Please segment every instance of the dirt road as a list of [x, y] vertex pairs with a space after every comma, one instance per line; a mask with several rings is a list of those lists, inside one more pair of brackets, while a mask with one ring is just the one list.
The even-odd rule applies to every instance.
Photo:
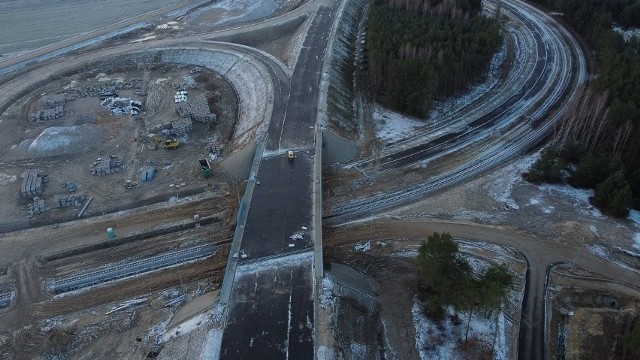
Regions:
[[593, 255], [582, 248], [570, 248], [555, 239], [538, 237], [508, 227], [485, 225], [469, 222], [456, 222], [433, 219], [417, 221], [383, 220], [372, 223], [361, 223], [356, 225], [325, 229], [323, 242], [326, 249], [344, 244], [370, 240], [374, 241], [392, 239], [424, 239], [433, 232], [446, 232], [457, 238], [475, 240], [509, 246], [516, 248], [525, 256], [529, 264], [529, 273], [523, 309], [522, 326], [520, 334], [520, 355], [524, 358], [544, 358], [544, 301], [547, 270], [551, 264], [575, 261], [580, 266], [597, 273], [605, 274], [610, 278], [632, 286], [640, 281], [640, 275]]

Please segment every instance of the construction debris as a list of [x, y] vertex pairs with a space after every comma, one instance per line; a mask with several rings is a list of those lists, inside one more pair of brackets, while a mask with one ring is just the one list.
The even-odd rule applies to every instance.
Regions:
[[142, 104], [140, 101], [132, 100], [131, 98], [111, 97], [106, 97], [100, 104], [110, 110], [112, 114], [117, 115], [125, 114], [129, 114], [133, 116], [138, 115], [141, 110]]
[[175, 104], [176, 103], [187, 102], [187, 91], [183, 91], [185, 90], [181, 91], [178, 91], [174, 97]]
[[206, 145], [205, 149], [211, 153], [213, 155], [219, 156], [220, 155], [222, 150], [222, 146], [217, 140], [213, 140]]
[[176, 113], [182, 118], [188, 118], [194, 121], [203, 123], [207, 122], [216, 121], [216, 115], [212, 113], [209, 107], [208, 100], [203, 94], [199, 94], [186, 100], [185, 102], [181, 102], [176, 105]]
[[129, 190], [134, 188], [135, 187], [140, 183], [136, 181], [133, 181], [128, 179], [124, 181], [124, 187]]
[[113, 173], [119, 172], [125, 168], [121, 160], [119, 160], [116, 156], [110, 155], [107, 159], [99, 158], [97, 160], [91, 167], [91, 173], [97, 176], [101, 176]]
[[117, 90], [133, 89], [134, 94], [139, 95], [143, 95], [144, 93], [141, 87], [142, 79], [138, 78], [134, 78], [129, 82], [112, 81], [111, 83], [94, 85], [95, 86], [86, 86], [74, 88], [66, 90], [67, 94], [73, 97], [100, 97], [102, 100], [110, 97], [117, 97], [118, 95]]
[[50, 208], [46, 206], [44, 200], [36, 196], [37, 197], [33, 197], [33, 202], [28, 204], [27, 207], [27, 211], [29, 215], [29, 217], [43, 213], [49, 210]]
[[171, 133], [175, 136], [178, 137], [182, 137], [188, 134], [191, 129], [193, 128], [193, 124], [191, 119], [187, 118], [183, 118], [178, 120], [171, 123], [172, 127]]
[[23, 179], [20, 191], [20, 197], [25, 198], [33, 198], [34, 196], [38, 196], [42, 194], [42, 188], [44, 183], [48, 182], [48, 176], [42, 170], [38, 169], [31, 169], [24, 172], [20, 175]]
[[77, 189], [77, 184], [76, 184], [72, 182], [66, 182], [62, 185], [67, 189], [67, 191], [71, 192], [75, 192]]
[[62, 195], [54, 195], [54, 204], [56, 207], [60, 207], [64, 208], [73, 206], [74, 207], [78, 207], [83, 205], [86, 199], [86, 196], [79, 194], [70, 195], [66, 195], [60, 194]]

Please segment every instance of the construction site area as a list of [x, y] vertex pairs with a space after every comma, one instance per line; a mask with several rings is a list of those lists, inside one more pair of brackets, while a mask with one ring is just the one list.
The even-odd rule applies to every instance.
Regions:
[[[175, 64], [146, 66], [125, 60], [104, 62], [63, 77], [57, 77], [20, 98], [2, 116], [4, 140], [0, 154], [0, 196], [5, 199], [0, 207], [2, 250], [0, 281], [0, 311], [4, 325], [0, 337], [0, 353], [19, 358], [33, 358], [40, 354], [63, 354], [82, 349], [85, 355], [92, 352], [78, 341], [100, 338], [94, 354], [98, 359], [125, 343], [124, 337], [129, 337], [137, 355], [153, 352], [156, 340], [134, 330], [155, 325], [157, 317], [166, 317], [183, 304], [207, 293], [198, 313], [211, 306], [213, 290], [218, 289], [234, 227], [234, 218], [247, 169], [245, 159], [233, 159], [225, 166], [222, 161], [238, 148], [233, 140], [238, 118], [238, 99], [233, 86], [219, 74], [202, 67]], [[112, 303], [138, 297], [130, 306], [150, 305], [132, 312], [108, 311]], [[171, 271], [148, 275], [155, 269], [164, 269], [180, 263], [179, 276]], [[124, 354], [131, 350], [126, 345], [119, 353]], [[123, 279], [111, 287], [103, 284]], [[118, 334], [114, 339], [102, 334]], [[99, 285], [99, 291], [86, 290]]]
[[[599, 212], [588, 201], [593, 192], [564, 185], [534, 185], [521, 176], [537, 158], [547, 130], [532, 125], [567, 109], [564, 102], [582, 79], [581, 53], [563, 43], [571, 36], [545, 30], [554, 22], [518, 1], [504, 1], [506, 43], [494, 57], [487, 78], [459, 98], [439, 101], [427, 120], [400, 115], [364, 98], [358, 82], [365, 74], [366, 0], [330, 1], [265, 0], [247, 1], [168, 1], [135, 4], [136, 16], [131, 19], [124, 0], [86, 0], [96, 14], [56, 30], [56, 41], [47, 39], [46, 26], [32, 28], [32, 40], [6, 39], [0, 64], [0, 247], [0, 359], [265, 359], [264, 348], [290, 360], [308, 343], [315, 359], [545, 359], [617, 359], [628, 354], [622, 338], [638, 319], [640, 304], [640, 211], [620, 220]], [[424, 316], [424, 303], [416, 296], [420, 273], [414, 261], [420, 247], [433, 232], [450, 234], [476, 276], [492, 264], [504, 264], [514, 279], [501, 306], [487, 316], [451, 308], [442, 321], [434, 322]], [[62, 18], [75, 7], [29, 4], [23, 9]], [[232, 340], [224, 328], [231, 323], [240, 335], [256, 334]], [[486, 0], [487, 13], [494, 13], [494, 1]], [[110, 12], [103, 24], [100, 13]]]

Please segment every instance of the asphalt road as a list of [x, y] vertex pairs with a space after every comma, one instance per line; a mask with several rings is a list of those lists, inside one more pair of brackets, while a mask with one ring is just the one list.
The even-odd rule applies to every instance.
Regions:
[[[224, 360], [255, 359], [312, 359], [314, 347], [313, 338], [313, 292], [311, 268], [311, 261], [307, 260], [291, 266], [274, 267], [242, 275], [236, 275], [233, 294], [235, 298], [231, 305], [221, 346], [220, 359]], [[241, 265], [237, 270], [237, 274], [245, 271]]]
[[[293, 264], [295, 270], [290, 270], [289, 282], [285, 282], [275, 291], [272, 286], [287, 279], [286, 270], [273, 268], [260, 271], [251, 277], [241, 275], [243, 266], [256, 266], [313, 246], [311, 236], [313, 213], [313, 172], [315, 145], [315, 130], [320, 78], [324, 55], [337, 4], [330, 7], [320, 7], [313, 18], [293, 72], [287, 104], [283, 119], [273, 117], [268, 130], [263, 159], [257, 173], [250, 175], [250, 181], [255, 181], [242, 236], [240, 252], [236, 255], [238, 263], [228, 305], [225, 328], [220, 353], [222, 359], [314, 359], [313, 321], [314, 315], [312, 260]], [[292, 162], [286, 158], [286, 150], [293, 150], [296, 157]]]
[[286, 118], [281, 122], [271, 120], [266, 147], [266, 151], [279, 152], [294, 149], [308, 149], [314, 146], [314, 134], [316, 122], [320, 76], [330, 28], [335, 16], [335, 8], [320, 7], [317, 12], [309, 29], [292, 76], [291, 85], [291, 92], [286, 113]]
[[[396, 188], [359, 198], [331, 207], [325, 217], [331, 224], [337, 224], [369, 215], [374, 212], [396, 207], [469, 180], [526, 152], [546, 137], [561, 118], [568, 106], [577, 95], [581, 86], [586, 80], [586, 64], [582, 51], [573, 37], [550, 17], [520, 1], [503, 1], [503, 9], [508, 10], [515, 22], [520, 23], [530, 35], [531, 42], [521, 51], [532, 54], [529, 58], [535, 61], [528, 73], [519, 75], [524, 79], [522, 87], [514, 88], [501, 97], [501, 102], [487, 112], [473, 117], [463, 114], [468, 122], [469, 129], [460, 129], [441, 136], [426, 145], [418, 145], [409, 150], [401, 150], [399, 155], [390, 155], [388, 159], [396, 168], [420, 161], [435, 159], [448, 154], [465, 153], [467, 159], [446, 172], [432, 172], [427, 179], [414, 185]], [[536, 115], [536, 124], [525, 121], [529, 115]], [[497, 129], [488, 125], [499, 124]], [[370, 172], [366, 176], [377, 175]], [[514, 120], [519, 120], [512, 126]]]
[[312, 246], [311, 235], [313, 153], [308, 150], [304, 152], [296, 152], [296, 158], [290, 162], [285, 155], [262, 159], [257, 177], [257, 182], [253, 194], [241, 246], [242, 252], [248, 256], [238, 261], [254, 261], [259, 258], [280, 255]]
[[[291, 336], [292, 324], [297, 324], [303, 328], [313, 321], [313, 316], [306, 322], [301, 321], [313, 308], [313, 302], [306, 291], [311, 289], [306, 271], [310, 271], [311, 265], [299, 265], [305, 268], [289, 272], [289, 282], [279, 284], [284, 294], [269, 294], [268, 290], [255, 294], [251, 287], [257, 286], [269, 288], [267, 279], [273, 281], [273, 277], [263, 279], [261, 275], [240, 277], [235, 285], [238, 290], [233, 293], [228, 327], [223, 340], [223, 351], [229, 359], [252, 358], [286, 358], [285, 354], [292, 354], [292, 358], [300, 359], [313, 357], [312, 341], [304, 331]], [[281, 74], [272, 74], [275, 92], [274, 113], [267, 140], [267, 151], [280, 152], [290, 149], [300, 149], [299, 153], [312, 148], [320, 68], [333, 15], [334, 8], [320, 8], [313, 21], [292, 77], [290, 93], [284, 81], [289, 80]], [[526, 305], [523, 314], [523, 330], [520, 339], [521, 358], [543, 359], [543, 301], [544, 277], [547, 263], [556, 256], [566, 259], [571, 257], [559, 251], [553, 256], [538, 247], [527, 251], [527, 243], [520, 243], [521, 251], [526, 254], [531, 266]], [[455, 172], [420, 190], [415, 189], [403, 192], [407, 196], [387, 193], [382, 202], [387, 203], [409, 201], [434, 189], [447, 187], [465, 180], [508, 158], [509, 155], [495, 154], [487, 157], [488, 164], [469, 165], [467, 169]], [[288, 253], [289, 249], [277, 252], [288, 240], [285, 234], [290, 230], [310, 224], [310, 207], [307, 215], [302, 210], [295, 214], [296, 220], [290, 224], [273, 225], [267, 234], [256, 231], [269, 245], [261, 244], [272, 250], [264, 251], [265, 256], [271, 257]], [[105, 55], [187, 41], [196, 37], [130, 45], [94, 52], [89, 56], [95, 58]], [[294, 194], [287, 194], [288, 202], [284, 207], [290, 214], [301, 208], [296, 204], [306, 196], [311, 202], [311, 193], [304, 195], [305, 186], [298, 186], [299, 175], [295, 175], [291, 180], [296, 183]], [[32, 83], [45, 78], [49, 74], [73, 67], [74, 59], [66, 59], [64, 63], [58, 62], [29, 74]], [[256, 202], [252, 202], [250, 211], [267, 213], [282, 193], [265, 193], [264, 200], [257, 201], [263, 196], [258, 189]], [[285, 183], [291, 174], [285, 171], [263, 175], [262, 170], [257, 176], [258, 180], [264, 178], [267, 183], [280, 184]], [[271, 330], [275, 336], [263, 342], [244, 342]], [[350, 208], [363, 210], [368, 214], [374, 206], [356, 203]], [[263, 160], [276, 166], [284, 161], [281, 155]], [[530, 144], [542, 136], [537, 132], [522, 138]], [[257, 295], [255, 307], [249, 307], [244, 297]], [[611, 269], [612, 276], [629, 277], [628, 272], [622, 272], [618, 269]], [[511, 149], [502, 149], [506, 152], [523, 151], [527, 145], [523, 143]], [[8, 91], [13, 92], [25, 82], [21, 78], [14, 87], [2, 86]], [[252, 266], [259, 258], [247, 257], [243, 266]], [[285, 352], [270, 352], [273, 348], [284, 344], [288, 346]], [[39, 54], [35, 52], [24, 57], [13, 58], [11, 62], [21, 61]], [[560, 81], [567, 76], [554, 71], [550, 76], [556, 76]], [[296, 160], [312, 161], [311, 155], [302, 155]], [[580, 69], [583, 65], [579, 58], [571, 67]], [[562, 96], [553, 92], [547, 93], [549, 98]], [[270, 315], [267, 320], [262, 321], [263, 312]], [[41, 51], [42, 53], [60, 46], [55, 45]], [[297, 345], [291, 345], [289, 339], [297, 339]], [[519, 7], [533, 13], [518, 1]], [[69, 39], [69, 45], [82, 39]], [[247, 252], [251, 247], [251, 240], [247, 241]], [[494, 238], [497, 233], [494, 228], [490, 236]], [[286, 317], [286, 334], [282, 329]], [[481, 126], [488, 122], [480, 121], [475, 124]], [[549, 26], [544, 21], [540, 21], [541, 26]], [[252, 231], [250, 221], [246, 230]], [[286, 278], [287, 272], [283, 270], [282, 276]], [[576, 85], [577, 80], [573, 79], [572, 86]], [[595, 258], [586, 254], [584, 258]], [[274, 357], [263, 356], [272, 353]], [[273, 64], [268, 66], [273, 70]], [[264, 295], [265, 301], [260, 301]]]

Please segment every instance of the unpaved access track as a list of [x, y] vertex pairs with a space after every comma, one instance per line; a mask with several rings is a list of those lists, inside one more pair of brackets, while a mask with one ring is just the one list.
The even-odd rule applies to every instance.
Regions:
[[486, 225], [469, 222], [459, 222], [435, 220], [407, 221], [399, 220], [375, 220], [371, 223], [365, 222], [355, 225], [344, 225], [339, 227], [325, 228], [323, 232], [323, 245], [326, 251], [334, 247], [346, 244], [367, 241], [410, 239], [425, 239], [434, 232], [446, 232], [457, 238], [480, 241], [514, 247], [524, 255], [530, 265], [527, 286], [525, 292], [519, 350], [519, 358], [528, 359], [542, 359], [545, 355], [544, 327], [545, 311], [544, 305], [547, 270], [552, 264], [565, 262], [579, 257], [581, 266], [595, 273], [604, 274], [609, 278], [633, 287], [640, 282], [640, 274], [636, 273], [593, 255], [582, 248], [571, 248], [552, 239], [531, 235], [509, 227]]

